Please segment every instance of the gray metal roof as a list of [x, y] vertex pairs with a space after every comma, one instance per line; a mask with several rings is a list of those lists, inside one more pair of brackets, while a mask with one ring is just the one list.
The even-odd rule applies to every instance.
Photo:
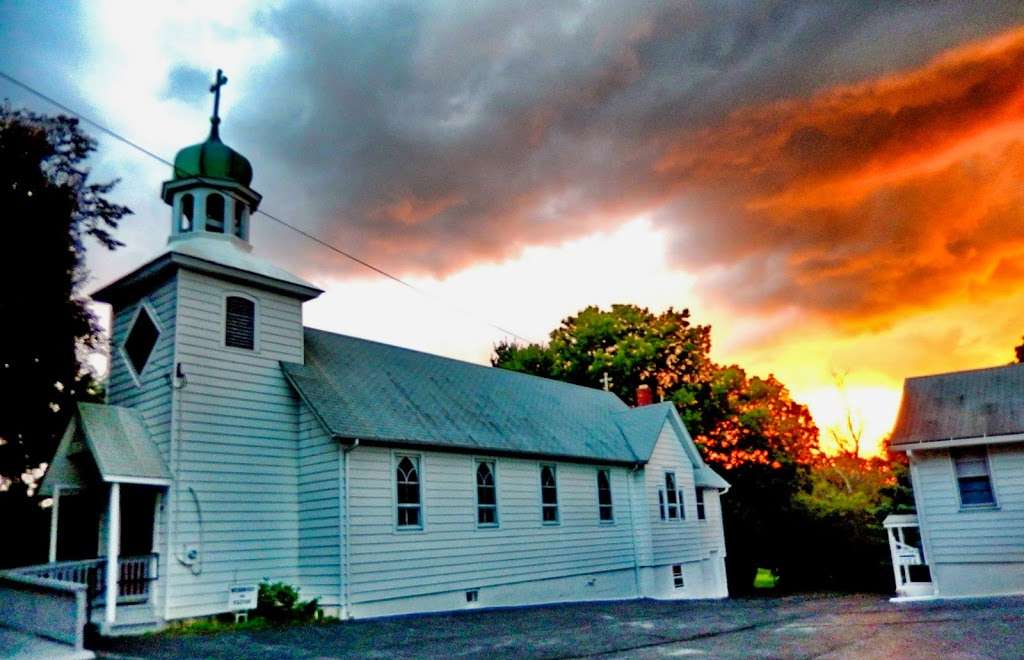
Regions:
[[902, 402], [892, 436], [893, 447], [948, 440], [1024, 433], [1024, 365], [1013, 365], [911, 378], [905, 381]]
[[145, 423], [137, 411], [125, 407], [87, 403], [78, 403], [78, 410], [82, 433], [105, 482], [135, 482], [170, 483], [171, 475], [150, 436]]
[[251, 254], [234, 243], [229, 236], [191, 236], [173, 242], [168, 250], [159, 256], [94, 292], [91, 296], [94, 300], [115, 304], [126, 297], [130, 297], [151, 280], [161, 278], [181, 267], [266, 289], [296, 296], [305, 301], [316, 297], [323, 292], [314, 285], [265, 260]]
[[461, 450], [556, 457], [586, 461], [634, 464], [647, 462], [666, 419], [676, 414], [671, 403], [631, 409], [612, 393], [492, 367], [487, 367], [358, 338], [305, 328], [305, 365], [281, 363], [285, 374], [330, 433], [338, 437], [392, 444], [420, 445]]
[[628, 440], [634, 453], [647, 459], [651, 456], [663, 427], [667, 423], [672, 425], [677, 433], [683, 438], [683, 446], [694, 466], [694, 477], [696, 486], [721, 489], [729, 489], [729, 483], [703, 462], [690, 435], [673, 404], [668, 402], [635, 408], [613, 414], [614, 419]]
[[76, 413], [71, 419], [40, 486], [40, 495], [52, 495], [56, 486], [81, 488], [97, 481], [165, 485], [171, 484], [171, 474], [151, 438], [141, 414], [130, 408], [88, 403], [78, 403]]
[[286, 375], [332, 434], [339, 437], [554, 456], [628, 463], [639, 461], [611, 418], [611, 413], [629, 409], [620, 399], [608, 392], [501, 369], [482, 366], [371, 341], [307, 328], [305, 332], [305, 365], [281, 363]]

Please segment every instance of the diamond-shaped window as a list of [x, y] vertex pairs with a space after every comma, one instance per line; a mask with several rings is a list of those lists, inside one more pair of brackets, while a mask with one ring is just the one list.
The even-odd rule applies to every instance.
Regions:
[[125, 353], [136, 374], [141, 375], [151, 355], [159, 336], [159, 330], [144, 306], [139, 312], [131, 329], [123, 345]]

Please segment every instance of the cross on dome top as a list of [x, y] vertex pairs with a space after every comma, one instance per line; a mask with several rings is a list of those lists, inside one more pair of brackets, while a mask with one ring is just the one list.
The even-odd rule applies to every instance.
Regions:
[[214, 94], [214, 102], [213, 115], [211, 118], [211, 137], [219, 138], [219, 127], [220, 119], [219, 114], [220, 88], [227, 84], [228, 80], [221, 69], [217, 69], [215, 82], [210, 87], [210, 92]]

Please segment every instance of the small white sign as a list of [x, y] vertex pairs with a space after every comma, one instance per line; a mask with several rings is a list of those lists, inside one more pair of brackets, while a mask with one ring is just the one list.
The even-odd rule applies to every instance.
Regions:
[[908, 549], [902, 549], [897, 551], [897, 561], [902, 565], [919, 565], [922, 563], [919, 551], [913, 547]]
[[228, 602], [230, 611], [243, 611], [257, 608], [258, 587], [254, 585], [237, 585], [229, 587]]

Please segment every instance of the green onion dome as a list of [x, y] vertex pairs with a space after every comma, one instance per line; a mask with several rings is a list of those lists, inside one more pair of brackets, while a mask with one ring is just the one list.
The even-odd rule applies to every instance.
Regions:
[[252, 167], [248, 159], [219, 140], [216, 123], [211, 133], [205, 142], [189, 146], [179, 151], [174, 160], [174, 179], [179, 180], [198, 176], [231, 180], [246, 186], [250, 185], [253, 174]]

